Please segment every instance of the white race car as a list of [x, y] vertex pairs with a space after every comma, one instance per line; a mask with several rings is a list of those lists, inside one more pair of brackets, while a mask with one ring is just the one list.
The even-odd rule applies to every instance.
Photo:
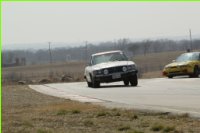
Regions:
[[119, 51], [112, 51], [97, 53], [92, 55], [91, 58], [89, 65], [85, 69], [84, 78], [86, 79], [88, 86], [88, 87], [92, 87], [95, 88], [100, 87], [100, 83], [106, 83], [120, 81], [124, 81], [124, 85], [127, 86], [128, 86], [130, 82], [131, 86], [137, 86], [138, 82], [137, 73], [138, 71], [134, 62], [133, 61], [129, 61], [125, 54], [121, 51], [117, 50]]

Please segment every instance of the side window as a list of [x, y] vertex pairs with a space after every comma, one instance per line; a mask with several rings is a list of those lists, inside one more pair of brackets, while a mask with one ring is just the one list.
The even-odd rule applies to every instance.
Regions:
[[196, 53], [192, 55], [192, 59], [195, 60], [200, 60], [200, 54], [198, 53]]
[[200, 52], [199, 54], [199, 62], [200, 60]]

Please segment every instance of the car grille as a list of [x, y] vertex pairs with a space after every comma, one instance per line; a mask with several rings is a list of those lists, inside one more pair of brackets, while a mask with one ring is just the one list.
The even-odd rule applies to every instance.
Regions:
[[124, 66], [120, 66], [118, 67], [114, 67], [108, 68], [109, 73], [110, 73], [123, 72], [122, 67]]

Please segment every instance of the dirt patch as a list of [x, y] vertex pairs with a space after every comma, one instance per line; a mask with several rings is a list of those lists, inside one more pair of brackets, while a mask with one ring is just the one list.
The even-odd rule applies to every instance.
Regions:
[[146, 132], [150, 133], [157, 132], [169, 132], [182, 133], [186, 132], [199, 133], [200, 131], [200, 121], [190, 118], [185, 115], [177, 116], [167, 113], [158, 114], [160, 113], [153, 113], [141, 112], [133, 110], [117, 109], [109, 109], [99, 106], [93, 105], [89, 103], [81, 103], [77, 102], [49, 96], [41, 94], [32, 90], [25, 85], [4, 85], [2, 88], [3, 103], [2, 118], [3, 118], [2, 122], [2, 132], [7, 133], [55, 133], [53, 132], [63, 133], [67, 132], [74, 133], [95, 133], [93, 132], [103, 133], [107, 132], [112, 133], [124, 132], [133, 133], [142, 133]]

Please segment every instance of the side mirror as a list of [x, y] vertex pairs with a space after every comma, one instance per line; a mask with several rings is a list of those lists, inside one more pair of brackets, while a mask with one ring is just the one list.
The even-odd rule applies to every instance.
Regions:
[[176, 62], [176, 60], [172, 60], [172, 62]]

